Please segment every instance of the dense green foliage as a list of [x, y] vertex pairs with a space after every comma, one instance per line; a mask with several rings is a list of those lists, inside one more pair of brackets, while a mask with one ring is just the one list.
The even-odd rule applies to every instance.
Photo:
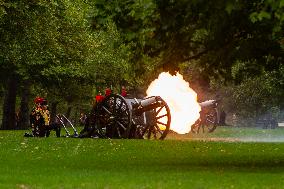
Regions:
[[[180, 69], [190, 81], [201, 97], [208, 96], [201, 94], [208, 91], [210, 81], [218, 80], [218, 88], [214, 85], [213, 93], [220, 93], [230, 101], [230, 111], [234, 111], [241, 115], [251, 115], [258, 116], [273, 107], [283, 109], [283, 103], [283, 64], [284, 53], [283, 48], [283, 39], [284, 1], [278, 1], [222, 1], [190, 1], [186, 0], [156, 1], [147, 0], [141, 1], [116, 1], [115, 5], [111, 2], [97, 1], [95, 4], [99, 11], [94, 14], [94, 28], [101, 28], [107, 20], [113, 20], [122, 34], [126, 43], [134, 44], [133, 58], [136, 63], [136, 73], [141, 75], [146, 71], [153, 70], [151, 79], [162, 70], [172, 71]], [[253, 83], [261, 83], [262, 91], [254, 101], [258, 101], [259, 111], [251, 107], [256, 105], [244, 100], [252, 95], [244, 91], [255, 92]], [[223, 86], [229, 86], [231, 93], [227, 95], [221, 92], [229, 89]], [[146, 55], [149, 62], [144, 61]], [[145, 62], [136, 61], [141, 59]], [[148, 66], [150, 61], [152, 67]]]
[[[117, 81], [123, 80], [128, 69], [128, 60], [127, 47], [120, 40], [119, 34], [116, 30], [115, 25], [110, 22], [106, 25], [106, 29], [102, 31], [93, 32], [90, 27], [88, 16], [91, 7], [87, 4], [80, 1], [76, 2], [72, 1], [64, 1], [38, 2], [26, 1], [12, 2], [4, 2], [1, 7], [4, 12], [1, 18], [0, 40], [1, 80], [7, 91], [6, 96], [11, 96], [15, 98], [15, 94], [11, 95], [8, 85], [16, 85], [13, 90], [21, 86], [24, 81], [28, 81], [34, 90], [35, 95], [41, 95], [46, 96], [53, 101], [66, 101], [67, 103], [82, 102], [81, 98], [89, 100], [92, 96], [93, 89], [98, 87], [100, 80], [109, 85], [113, 84]], [[4, 114], [14, 114], [12, 109]], [[5, 105], [4, 108], [14, 109]], [[105, 81], [106, 78], [110, 78], [110, 81]], [[14, 83], [9, 83], [10, 80], [15, 81]], [[81, 95], [86, 93], [86, 97]]]
[[[100, 9], [95, 15], [95, 27], [103, 27], [106, 20], [113, 19], [124, 36], [126, 42], [130, 42], [135, 43], [136, 54], [141, 55], [148, 55], [152, 57], [156, 57], [160, 55], [162, 63], [174, 65], [188, 60], [199, 59], [202, 66], [207, 75], [224, 74], [229, 77], [231, 66], [238, 60], [258, 60], [257, 64], [262, 65], [266, 59], [265, 57], [269, 55], [276, 59], [275, 65], [279, 64], [279, 43], [283, 36], [279, 27], [282, 28], [283, 22], [283, 7], [282, 2], [268, 4], [263, 2], [255, 1], [248, 3], [245, 1], [189, 1], [185, 0], [179, 1], [130, 1], [118, 1], [114, 4], [111, 2], [97, 1], [95, 6]], [[258, 14], [258, 12], [261, 7], [268, 9], [272, 6], [271, 13], [265, 15], [274, 14], [279, 17], [270, 16], [269, 20], [263, 15], [265, 10]]]
[[[65, 138], [22, 138], [22, 131], [0, 131], [0, 138], [1, 149], [0, 154], [1, 159], [4, 163], [0, 167], [0, 188], [7, 188], [131, 188], [229, 188], [283, 188], [283, 152], [284, 148], [282, 143], [239, 142], [235, 141], [226, 142], [203, 140], [192, 141], [189, 137], [183, 136], [183, 140], [174, 140], [169, 138], [164, 141], [132, 140], [79, 139]], [[222, 137], [233, 137], [236, 132], [238, 137], [243, 136], [266, 136], [261, 130], [250, 130], [246, 133], [247, 129], [231, 130], [227, 128], [221, 131], [217, 130]], [[283, 137], [283, 129], [277, 129], [277, 137]]]

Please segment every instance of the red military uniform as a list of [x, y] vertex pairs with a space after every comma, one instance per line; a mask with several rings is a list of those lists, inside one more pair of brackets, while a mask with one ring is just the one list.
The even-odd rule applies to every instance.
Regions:
[[105, 97], [100, 93], [98, 95], [97, 94], [95, 98], [97, 103], [102, 102], [103, 101]]
[[34, 101], [35, 105], [30, 115], [30, 121], [32, 129], [33, 135], [36, 136], [44, 137], [45, 133], [44, 134], [45, 125], [48, 125], [49, 123], [49, 113], [47, 109], [43, 109], [42, 104], [47, 101], [46, 100], [40, 97], [38, 97], [34, 99]]
[[107, 96], [111, 95], [112, 91], [110, 88], [106, 88], [105, 93], [106, 98]]
[[126, 97], [127, 95], [127, 91], [124, 86], [123, 88], [122, 86], [121, 92], [121, 96]]

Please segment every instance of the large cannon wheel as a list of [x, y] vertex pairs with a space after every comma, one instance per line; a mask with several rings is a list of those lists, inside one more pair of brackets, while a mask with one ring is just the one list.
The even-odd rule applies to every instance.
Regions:
[[136, 125], [136, 137], [138, 138], [151, 139], [164, 139], [168, 133], [170, 128], [171, 119], [170, 110], [167, 104], [162, 98], [157, 96], [156, 99], [160, 106], [152, 110], [145, 112], [146, 122], [144, 125]]
[[209, 133], [213, 132], [216, 128], [218, 124], [218, 113], [216, 108], [213, 108], [209, 110], [206, 115], [205, 118], [204, 124], [202, 124], [203, 130], [203, 132], [207, 132]]
[[100, 136], [110, 138], [128, 138], [131, 125], [132, 115], [129, 106], [126, 101], [122, 96], [114, 94], [108, 96], [103, 100], [99, 106], [99, 108], [97, 120], [97, 128], [100, 135]]
[[218, 124], [218, 112], [216, 108], [211, 108], [201, 111], [200, 119], [190, 128], [192, 128], [192, 132], [197, 133], [201, 132], [204, 133], [209, 133], [213, 132], [216, 128]]

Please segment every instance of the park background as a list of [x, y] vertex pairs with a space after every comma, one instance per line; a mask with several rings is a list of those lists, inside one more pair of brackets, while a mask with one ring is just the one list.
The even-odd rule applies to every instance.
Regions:
[[[0, 0], [0, 114], [1, 118], [0, 145], [0, 188], [134, 188], [283, 188], [284, 154], [283, 143], [284, 129], [276, 126], [267, 127], [266, 120], [273, 123], [283, 122], [284, 92], [284, 41], [283, 37], [284, 1], [240, 0], [118, 0], [113, 1], [101, 0]], [[91, 109], [94, 96], [107, 87], [111, 87], [115, 93], [120, 93], [121, 86], [126, 86], [129, 94], [135, 96], [144, 95], [148, 85], [163, 71], [174, 74], [177, 70], [197, 93], [199, 101], [220, 97], [219, 109], [227, 114], [226, 122], [212, 133], [178, 135], [171, 132], [165, 141], [145, 140], [101, 139], [80, 139], [59, 137], [39, 138], [24, 138], [24, 130], [29, 128], [29, 115], [35, 97], [40, 96], [48, 99], [52, 120], [56, 113], [63, 113], [77, 124], [80, 112], [87, 112]]]
[[[0, 0], [0, 55], [1, 81], [0, 86], [2, 129], [26, 129], [29, 125], [29, 112], [32, 107], [34, 98], [38, 96], [47, 97], [53, 120], [56, 113], [63, 113], [76, 122], [81, 111], [87, 112], [91, 109], [93, 97], [107, 87], [111, 87], [115, 93], [120, 93], [121, 86], [126, 86], [129, 93], [135, 96], [144, 95], [148, 86], [161, 72], [166, 71], [173, 73], [178, 70], [197, 93], [199, 102], [217, 97], [221, 97], [220, 109], [227, 113], [230, 124], [234, 115], [234, 125], [257, 126], [258, 120], [268, 119], [279, 121], [283, 121], [283, 85], [284, 81], [283, 54], [283, 23], [284, 17], [283, 13], [284, 1], [238, 1], [234, 0], [224, 1], [195, 1], [181, 0], [155, 1], [151, 0], [127, 1], [118, 0], [114, 1], [91, 0], [81, 1], [56, 0], [48, 1], [18, 1]], [[15, 114], [19, 122], [15, 124]]]

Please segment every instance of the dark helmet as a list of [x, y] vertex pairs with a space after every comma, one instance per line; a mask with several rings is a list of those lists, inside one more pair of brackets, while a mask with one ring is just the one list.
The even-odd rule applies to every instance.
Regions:
[[43, 99], [41, 103], [41, 105], [47, 105], [48, 103], [49, 102], [45, 99]]

